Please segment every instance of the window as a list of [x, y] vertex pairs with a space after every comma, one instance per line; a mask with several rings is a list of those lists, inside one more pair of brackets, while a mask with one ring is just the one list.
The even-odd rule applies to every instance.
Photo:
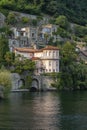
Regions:
[[55, 51], [53, 51], [53, 57], [55, 55]]
[[47, 69], [45, 69], [45, 72], [47, 72]]
[[56, 51], [56, 56], [58, 56], [58, 51]]
[[28, 33], [26, 31], [25, 35], [28, 36]]
[[53, 72], [55, 72], [55, 69], [53, 69]]
[[39, 73], [40, 72], [43, 70], [39, 69]]
[[58, 66], [58, 61], [56, 61], [56, 66]]
[[23, 32], [19, 33], [22, 35], [20, 36], [23, 36]]
[[32, 33], [32, 37], [34, 37], [34, 33]]
[[56, 69], [56, 72], [58, 72], [58, 69]]
[[14, 40], [13, 42], [14, 46], [16, 43]]
[[49, 61], [49, 66], [51, 66], [51, 61]]
[[51, 55], [51, 51], [49, 51], [49, 57]]
[[49, 72], [51, 72], [51, 69], [49, 69]]

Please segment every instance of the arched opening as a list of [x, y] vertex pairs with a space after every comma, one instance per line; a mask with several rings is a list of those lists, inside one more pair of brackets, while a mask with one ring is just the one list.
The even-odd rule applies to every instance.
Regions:
[[20, 79], [18, 82], [18, 86], [19, 88], [23, 86], [25, 86], [25, 80], [24, 79]]
[[32, 84], [30, 90], [30, 92], [37, 92], [39, 89], [39, 81], [37, 79], [33, 79]]
[[37, 88], [33, 87], [31, 87], [30, 90], [30, 92], [37, 92], [38, 91]]

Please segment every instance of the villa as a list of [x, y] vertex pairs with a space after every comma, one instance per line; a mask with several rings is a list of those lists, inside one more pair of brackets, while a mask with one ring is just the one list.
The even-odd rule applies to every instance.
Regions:
[[45, 48], [39, 49], [25, 48], [14, 48], [15, 56], [21, 55], [20, 56], [20, 57], [24, 57], [28, 59], [32, 59], [30, 60], [35, 61], [36, 65], [36, 67], [35, 74], [37, 75], [42, 73], [46, 73], [59, 72], [59, 49], [58, 47], [50, 46], [46, 46]]

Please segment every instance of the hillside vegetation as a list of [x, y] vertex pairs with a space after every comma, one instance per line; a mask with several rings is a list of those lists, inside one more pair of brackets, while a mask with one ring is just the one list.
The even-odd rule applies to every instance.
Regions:
[[47, 14], [48, 14], [54, 17], [58, 17], [58, 15], [65, 15], [69, 20], [71, 22], [77, 23], [82, 25], [86, 25], [87, 23], [87, 0], [0, 0], [0, 11], [1, 9], [3, 13], [3, 9], [5, 14], [6, 13], [8, 12], [4, 10], [14, 10], [27, 13], [32, 14], [36, 14], [40, 15], [44, 13]]

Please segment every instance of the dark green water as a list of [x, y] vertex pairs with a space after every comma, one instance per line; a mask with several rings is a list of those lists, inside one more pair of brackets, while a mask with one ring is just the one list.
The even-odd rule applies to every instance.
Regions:
[[10, 95], [9, 99], [4, 101], [0, 101], [0, 130], [87, 130], [87, 92], [82, 92], [66, 92], [58, 93], [54, 92], [38, 93], [14, 93]]

